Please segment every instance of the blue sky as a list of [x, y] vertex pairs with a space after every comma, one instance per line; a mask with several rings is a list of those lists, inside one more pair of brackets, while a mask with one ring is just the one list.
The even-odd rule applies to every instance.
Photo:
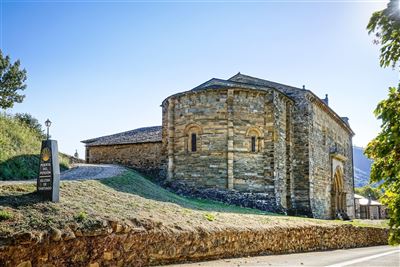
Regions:
[[79, 142], [85, 139], [146, 126], [161, 125], [161, 101], [170, 95], [179, 91], [188, 90], [213, 77], [227, 79], [238, 72], [299, 87], [303, 85], [321, 97], [329, 93], [330, 105], [339, 115], [349, 117], [351, 125], [356, 134], [354, 144], [364, 146], [379, 132], [379, 123], [372, 114], [377, 102], [387, 96], [387, 88], [397, 84], [399, 78], [397, 72], [379, 67], [379, 47], [373, 44], [365, 29], [371, 12], [385, 8], [385, 1], [273, 1], [234, 2], [192, 1], [153, 1], [5, 1], [1, 1], [1, 50], [15, 59], [19, 59], [28, 72], [26, 100], [7, 112], [29, 112], [43, 122], [48, 118], [53, 121], [51, 135], [59, 141], [59, 150], [73, 155], [75, 148], [84, 157], [84, 146]]

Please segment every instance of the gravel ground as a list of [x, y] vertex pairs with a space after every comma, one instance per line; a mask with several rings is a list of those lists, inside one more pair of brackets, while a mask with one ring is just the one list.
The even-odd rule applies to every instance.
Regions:
[[[112, 177], [117, 176], [121, 174], [125, 171], [125, 168], [117, 165], [105, 164], [75, 164], [75, 166], [68, 170], [61, 173], [61, 180], [81, 180], [100, 179]], [[36, 183], [36, 178], [31, 180], [6, 181], [0, 181], [0, 185], [13, 184]]]
[[112, 177], [117, 176], [121, 174], [125, 171], [125, 168], [117, 165], [104, 164], [100, 165], [94, 164], [76, 164], [75, 167], [62, 173], [61, 176], [61, 180], [70, 180], [93, 179], [100, 179]]

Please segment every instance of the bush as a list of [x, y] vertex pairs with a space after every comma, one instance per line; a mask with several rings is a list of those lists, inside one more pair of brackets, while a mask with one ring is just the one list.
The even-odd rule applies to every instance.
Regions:
[[85, 221], [86, 220], [88, 216], [86, 212], [82, 211], [80, 212], [74, 217], [76, 221], [81, 222]]
[[0, 221], [7, 220], [11, 218], [12, 218], [12, 214], [9, 212], [4, 210], [0, 210]]

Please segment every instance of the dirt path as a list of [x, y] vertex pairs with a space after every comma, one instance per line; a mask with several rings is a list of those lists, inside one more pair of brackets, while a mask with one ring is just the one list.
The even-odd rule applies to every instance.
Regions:
[[[122, 174], [126, 169], [118, 165], [104, 164], [76, 164], [73, 168], [61, 173], [61, 180], [81, 180], [96, 179], [100, 179], [112, 177]], [[5, 181], [0, 181], [0, 185], [9, 184], [37, 183], [35, 178], [31, 180]]]

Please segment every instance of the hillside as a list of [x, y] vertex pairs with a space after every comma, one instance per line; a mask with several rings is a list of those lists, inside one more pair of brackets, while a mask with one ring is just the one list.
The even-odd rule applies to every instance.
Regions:
[[[39, 156], [41, 144], [41, 136], [33, 129], [12, 116], [0, 113], [0, 180], [32, 179], [38, 177]], [[68, 157], [62, 154], [59, 158], [60, 162], [60, 169], [63, 170], [67, 169], [69, 165]]]
[[[72, 224], [79, 228], [91, 229], [102, 226], [105, 221], [150, 221], [174, 228], [178, 227], [192, 229], [198, 227], [238, 227], [238, 220], [244, 229], [250, 227], [300, 225], [318, 224], [329, 225], [342, 224], [347, 222], [331, 221], [285, 216], [264, 212], [259, 210], [239, 207], [209, 200], [193, 199], [179, 196], [157, 185], [136, 172], [130, 170], [117, 177], [97, 180], [63, 181], [60, 188], [60, 203], [41, 202], [39, 197], [35, 193], [35, 184], [0, 185], [0, 239], [18, 233], [26, 231], [38, 231], [45, 230], [51, 227], [61, 229], [68, 227]], [[1, 214], [7, 214], [1, 218]]]
[[355, 187], [361, 187], [366, 185], [370, 182], [369, 181], [371, 166], [373, 161], [367, 158], [364, 154], [364, 149], [360, 147], [353, 146], [354, 171]]

